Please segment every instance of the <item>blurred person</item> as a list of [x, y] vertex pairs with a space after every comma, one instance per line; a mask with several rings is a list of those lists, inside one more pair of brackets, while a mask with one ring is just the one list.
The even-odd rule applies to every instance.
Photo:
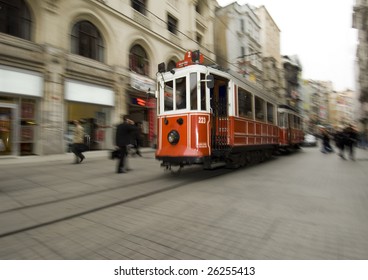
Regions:
[[127, 151], [128, 153], [127, 146], [132, 143], [131, 142], [132, 137], [137, 129], [133, 121], [129, 119], [127, 115], [123, 115], [125, 116], [122, 116], [122, 123], [120, 123], [117, 127], [115, 139], [115, 143], [119, 148], [120, 152], [119, 154], [119, 158], [117, 168], [117, 173], [125, 173], [129, 170], [126, 168], [127, 164], [126, 160], [127, 156]]
[[330, 138], [329, 134], [325, 128], [324, 130], [323, 128], [321, 137], [322, 139], [322, 145], [321, 152], [324, 153], [329, 153], [333, 152], [333, 150], [330, 144]]
[[339, 156], [343, 159], [346, 159], [344, 155], [344, 154], [346, 139], [344, 131], [342, 127], [339, 127], [334, 136], [334, 138], [335, 144], [339, 151], [338, 156]]
[[135, 150], [135, 154], [136, 154], [141, 157], [142, 157], [140, 150], [140, 147], [142, 147], [143, 143], [142, 127], [142, 123], [140, 122], [135, 122], [136, 130], [134, 134], [133, 143]]
[[345, 144], [347, 147], [349, 151], [349, 157], [351, 160], [355, 160], [355, 157], [354, 148], [357, 144], [358, 140], [358, 133], [356, 129], [355, 129], [353, 125], [349, 124], [344, 130], [344, 132], [346, 140]]
[[78, 120], [74, 120], [75, 130], [74, 128], [73, 142], [72, 151], [75, 155], [75, 163], [77, 164], [82, 162], [85, 158], [85, 156], [81, 153], [85, 151], [84, 138], [84, 129], [81, 125], [81, 124]]

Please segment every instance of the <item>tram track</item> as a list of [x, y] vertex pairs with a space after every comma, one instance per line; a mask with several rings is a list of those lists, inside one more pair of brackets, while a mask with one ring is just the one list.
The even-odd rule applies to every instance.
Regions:
[[199, 170], [187, 170], [180, 176], [173, 177], [171, 176], [157, 176], [142, 180], [137, 181], [128, 185], [110, 188], [80, 195], [76, 195], [65, 198], [9, 209], [0, 212], [0, 222], [2, 226], [0, 230], [0, 238], [14, 235], [68, 220], [92, 213], [100, 211], [144, 198], [149, 197], [190, 185], [190, 184], [226, 174], [232, 171], [225, 169], [221, 169], [209, 171]]

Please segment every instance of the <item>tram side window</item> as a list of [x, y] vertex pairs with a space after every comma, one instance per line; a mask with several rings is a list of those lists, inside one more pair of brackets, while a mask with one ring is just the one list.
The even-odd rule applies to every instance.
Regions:
[[[205, 82], [201, 82], [200, 90], [201, 106], [200, 110], [205, 111], [206, 111], [206, 84]], [[203, 81], [206, 79], [205, 73], [200, 75], [200, 80]]]
[[176, 86], [175, 90], [176, 104], [176, 109], [185, 109], [186, 107], [186, 80], [184, 77], [175, 80]]
[[286, 127], [286, 114], [284, 112], [280, 112], [282, 113], [279, 113], [278, 121], [279, 123], [278, 122], [279, 127]]
[[190, 73], [190, 100], [191, 110], [197, 110], [197, 73]]
[[168, 83], [167, 81], [164, 89], [164, 111], [168, 111], [173, 110], [173, 81], [169, 81]]
[[264, 121], [265, 119], [265, 105], [264, 107], [265, 101], [259, 97], [256, 96], [255, 99], [255, 112], [256, 120]]
[[267, 122], [273, 124], [274, 122], [274, 105], [272, 104], [267, 102]]
[[238, 94], [239, 117], [253, 118], [252, 101], [252, 97], [251, 93], [248, 92], [241, 88], [239, 88]]
[[294, 115], [294, 128], [298, 128], [297, 118], [298, 117]]
[[289, 126], [290, 128], [294, 128], [295, 127], [294, 124], [294, 115], [289, 114]]
[[297, 129], [301, 129], [300, 120], [301, 119], [297, 116], [295, 116], [295, 120], [296, 126]]

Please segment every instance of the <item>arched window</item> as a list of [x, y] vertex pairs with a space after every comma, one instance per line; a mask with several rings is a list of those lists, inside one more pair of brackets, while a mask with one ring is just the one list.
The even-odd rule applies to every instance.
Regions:
[[168, 63], [167, 67], [167, 71], [169, 71], [175, 68], [176, 68], [176, 62], [174, 60], [170, 60]]
[[0, 32], [8, 34], [14, 36], [29, 40], [31, 39], [31, 19], [30, 12], [27, 6], [23, 0], [0, 0]]
[[71, 36], [71, 49], [72, 53], [76, 54], [93, 59], [99, 61], [103, 62], [104, 56], [104, 45], [103, 40], [97, 28], [93, 24], [88, 21], [80, 21], [74, 25]]
[[131, 48], [129, 58], [129, 66], [130, 70], [143, 75], [148, 76], [149, 76], [149, 62], [148, 57], [145, 50], [139, 45], [135, 45]]

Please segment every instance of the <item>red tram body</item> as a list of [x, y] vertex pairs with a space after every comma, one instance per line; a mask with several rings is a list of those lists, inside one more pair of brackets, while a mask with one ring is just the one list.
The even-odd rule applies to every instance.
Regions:
[[303, 134], [300, 116], [288, 106], [280, 106], [276, 100], [269, 96], [259, 87], [239, 77], [235, 74], [199, 64], [202, 59], [197, 52], [195, 59], [192, 52], [186, 52], [185, 60], [176, 64], [182, 67], [168, 71], [160, 71], [157, 75], [157, 106], [158, 126], [156, 159], [162, 161], [162, 165], [171, 170], [172, 166], [181, 167], [192, 164], [202, 164], [205, 169], [209, 169], [220, 166], [238, 167], [249, 163], [263, 161], [281, 148], [286, 149], [297, 147], [303, 140]]

